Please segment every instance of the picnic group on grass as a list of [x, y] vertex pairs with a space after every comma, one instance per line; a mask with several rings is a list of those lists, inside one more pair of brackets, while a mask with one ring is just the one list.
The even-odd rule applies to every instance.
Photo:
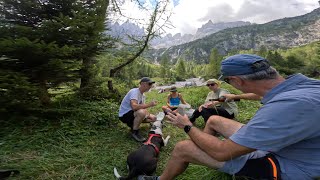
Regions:
[[[189, 163], [201, 165], [236, 176], [247, 177], [251, 179], [269, 179], [300, 180], [315, 179], [320, 178], [320, 80], [309, 78], [299, 73], [283, 78], [276, 69], [272, 67], [267, 59], [253, 54], [237, 54], [226, 58], [221, 63], [221, 76], [216, 79], [210, 79], [205, 82], [210, 91], [203, 104], [199, 107], [189, 116], [180, 114], [176, 109], [180, 104], [187, 104], [181, 93], [177, 93], [177, 87], [172, 87], [167, 97], [167, 104], [162, 108], [169, 122], [178, 128], [183, 129], [189, 138], [176, 144], [162, 173], [157, 176], [150, 176], [142, 175], [137, 178], [143, 180], [173, 180], [185, 171], [188, 167]], [[139, 132], [140, 123], [147, 123], [156, 121], [156, 116], [148, 112], [148, 108], [156, 106], [158, 102], [152, 101], [146, 104], [144, 93], [150, 90], [155, 82], [147, 76], [140, 80], [138, 88], [133, 88], [127, 93], [122, 101], [119, 112], [119, 119], [130, 127], [132, 137], [137, 141], [142, 142], [146, 140]], [[240, 123], [234, 119], [238, 113], [238, 108], [234, 101], [239, 99], [254, 100], [261, 100], [261, 106], [247, 124]], [[225, 82], [244, 93], [240, 94], [232, 94], [227, 90], [220, 87], [221, 81]], [[200, 129], [193, 124], [200, 115], [205, 120], [205, 129]]]

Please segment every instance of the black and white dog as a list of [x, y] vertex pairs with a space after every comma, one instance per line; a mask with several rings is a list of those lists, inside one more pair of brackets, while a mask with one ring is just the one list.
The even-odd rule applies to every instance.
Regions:
[[149, 132], [148, 140], [139, 148], [133, 152], [128, 155], [127, 160], [127, 164], [129, 172], [128, 176], [126, 177], [121, 177], [118, 172], [116, 168], [114, 168], [114, 174], [118, 179], [123, 180], [129, 180], [134, 178], [140, 175], [151, 175], [156, 171], [159, 153], [162, 146], [166, 146], [170, 137], [171, 136], [168, 136], [164, 139], [162, 136], [162, 126], [164, 117], [164, 113], [160, 112], [157, 116], [157, 120], [153, 123], [150, 131]]

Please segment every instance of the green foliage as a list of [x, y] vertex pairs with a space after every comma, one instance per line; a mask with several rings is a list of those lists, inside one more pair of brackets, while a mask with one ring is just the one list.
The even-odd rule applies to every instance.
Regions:
[[169, 59], [167, 55], [166, 57], [165, 55], [161, 57], [160, 64], [160, 72], [159, 77], [163, 78], [165, 81], [165, 83], [168, 83], [169, 82], [171, 77], [172, 77], [172, 71], [171, 73], [172, 69], [171, 71], [172, 67], [171, 69], [172, 65], [169, 63]]
[[242, 50], [238, 52], [240, 53], [257, 54], [261, 53], [266, 54], [265, 58], [269, 60], [272, 66], [276, 68], [282, 75], [287, 76], [296, 73], [302, 73], [308, 76], [313, 77], [320, 77], [320, 62], [318, 52], [320, 51], [320, 47], [319, 42], [315, 42], [304, 46], [287, 49], [269, 50], [263, 49], [259, 51], [249, 50]]
[[187, 72], [186, 71], [185, 61], [183, 59], [179, 59], [176, 65], [176, 80], [180, 81], [185, 80]]
[[[129, 128], [124, 124], [120, 122], [117, 116], [119, 104], [109, 101], [86, 101], [76, 98], [76, 95], [56, 95], [50, 108], [35, 110], [33, 114], [42, 113], [42, 118], [30, 117], [23, 117], [14, 121], [2, 120], [0, 130], [1, 141], [0, 152], [1, 169], [15, 168], [20, 170], [21, 174], [16, 178], [21, 179], [114, 179], [113, 168], [117, 167], [120, 173], [124, 175], [127, 174], [126, 163], [126, 155], [141, 146], [131, 139], [129, 132]], [[182, 130], [166, 123], [162, 133], [171, 136], [168, 146], [162, 148], [159, 158], [158, 168], [156, 174], [159, 175], [164, 169], [172, 151], [176, 143], [189, 138]], [[233, 177], [212, 169], [197, 165], [190, 164], [186, 172], [179, 176], [177, 179], [218, 179], [231, 180]], [[206, 96], [209, 91], [207, 87], [202, 87], [180, 88], [177, 90], [184, 95], [185, 100], [194, 107], [196, 107], [203, 103]], [[243, 100], [238, 103], [240, 113], [236, 120], [246, 122], [252, 117], [254, 113], [260, 106], [259, 101], [247, 101]], [[161, 106], [165, 104], [167, 93], [158, 94], [154, 89], [146, 94], [148, 103], [153, 99], [158, 101], [158, 105], [149, 110], [155, 114], [161, 111]], [[150, 128], [149, 124], [142, 124], [141, 129], [142, 136], [146, 136]], [[240, 92], [229, 85], [224, 83], [222, 87], [227, 89], [234, 93]], [[204, 122], [200, 120], [195, 123], [200, 128], [204, 127]]]
[[[73, 0], [57, 1], [50, 0], [45, 2], [39, 1], [30, 1], [6, 0], [2, 2], [1, 20], [1, 24], [7, 24], [0, 27], [0, 31], [2, 34], [0, 41], [0, 53], [5, 57], [16, 61], [0, 61], [0, 67], [6, 69], [24, 74], [31, 83], [37, 86], [39, 99], [43, 105], [48, 105], [50, 101], [50, 96], [47, 90], [51, 87], [57, 87], [62, 83], [75, 81], [81, 76], [81, 87], [90, 86], [89, 81], [94, 79], [95, 75], [92, 70], [95, 63], [95, 56], [102, 47], [106, 47], [108, 38], [104, 37], [103, 32], [105, 28], [105, 17], [108, 1], [101, 0], [95, 1], [77, 1]], [[91, 91], [84, 93], [89, 97]]]
[[209, 79], [210, 78], [214, 77], [217, 78], [219, 76], [220, 72], [221, 61], [223, 60], [223, 56], [219, 54], [218, 49], [214, 48], [213, 48], [210, 55], [209, 59], [209, 63], [207, 71], [205, 78]]
[[35, 86], [29, 82], [27, 77], [25, 77], [23, 73], [14, 72], [6, 70], [1, 70], [0, 73], [0, 97], [1, 95], [0, 102], [1, 106], [0, 110], [0, 114], [2, 114], [2, 118], [6, 118], [9, 112], [12, 116], [15, 112], [20, 111], [28, 108], [29, 107], [36, 107], [40, 104], [39, 103], [37, 96], [37, 90]]

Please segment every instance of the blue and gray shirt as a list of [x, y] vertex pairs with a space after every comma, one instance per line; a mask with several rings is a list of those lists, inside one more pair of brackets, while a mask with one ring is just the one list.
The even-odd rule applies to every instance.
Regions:
[[262, 99], [263, 106], [259, 109], [251, 120], [229, 138], [237, 144], [255, 149], [270, 152], [274, 154], [279, 162], [281, 170], [282, 179], [311, 179], [316, 177], [320, 177], [320, 81], [308, 78], [301, 74], [297, 74], [290, 77], [285, 81], [272, 89]]

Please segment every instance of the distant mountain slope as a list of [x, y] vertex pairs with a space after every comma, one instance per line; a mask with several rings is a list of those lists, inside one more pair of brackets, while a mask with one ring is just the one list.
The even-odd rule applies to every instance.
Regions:
[[181, 57], [187, 60], [192, 60], [201, 63], [208, 62], [208, 58], [212, 49], [217, 48], [220, 53], [224, 55], [233, 50], [252, 49], [259, 49], [262, 45], [270, 49], [285, 48], [303, 45], [320, 40], [320, 7], [307, 14], [300, 16], [289, 18], [285, 18], [277, 20], [264, 24], [256, 24], [233, 28], [226, 29], [200, 39], [180, 45], [175, 46], [165, 49], [156, 49], [150, 50], [145, 53], [145, 56], [156, 61], [161, 55], [166, 54], [173, 60]]
[[224, 22], [214, 23], [210, 20], [200, 28], [198, 28], [196, 34], [192, 35], [193, 34], [187, 34], [181, 35], [181, 33], [176, 34], [172, 36], [172, 34], [168, 34], [165, 36], [161, 38], [157, 38], [152, 40], [151, 42], [151, 46], [155, 48], [165, 48], [190, 42], [204, 37], [222, 30], [224, 29], [249, 25], [252, 23], [248, 22], [241, 21], [231, 22]]

